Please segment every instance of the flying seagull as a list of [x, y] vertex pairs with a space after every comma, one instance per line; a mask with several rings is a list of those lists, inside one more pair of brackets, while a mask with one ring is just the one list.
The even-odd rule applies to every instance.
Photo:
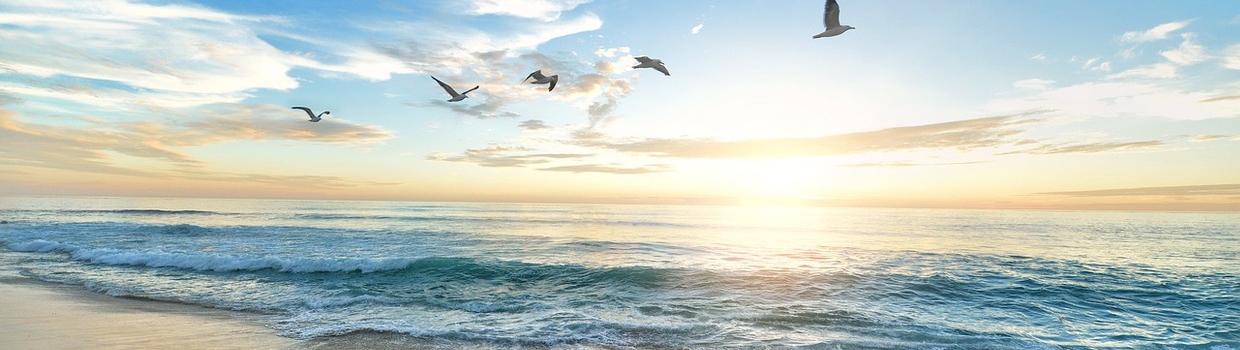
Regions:
[[670, 76], [669, 72], [661, 60], [657, 59], [652, 59], [646, 56], [635, 57], [639, 64], [631, 67], [635, 69], [642, 68], [652, 68], [666, 75], [666, 76]]
[[839, 19], [840, 9], [836, 0], [828, 0], [826, 3], [824, 13], [824, 23], [825, 31], [812, 37], [815, 38], [830, 37], [839, 35], [850, 29], [857, 29], [849, 25], [840, 26]]
[[310, 117], [309, 122], [318, 122], [323, 118], [320, 118], [324, 115], [330, 114], [330, 111], [325, 111], [317, 115], [312, 112], [310, 108], [304, 107], [293, 107], [290, 109], [299, 109], [305, 111]]
[[475, 90], [479, 88], [479, 86], [474, 87], [461, 93], [457, 93], [452, 87], [445, 83], [432, 76], [431, 76], [452, 98], [446, 101], [451, 102], [458, 102], [463, 100], [467, 98], [466, 94]]
[[529, 83], [534, 84], [549, 84], [549, 88], [548, 91], [552, 91], [556, 85], [558, 81], [558, 75], [545, 76], [540, 70], [536, 70], [526, 77], [522, 82], [523, 83], [531, 78], [535, 79]]

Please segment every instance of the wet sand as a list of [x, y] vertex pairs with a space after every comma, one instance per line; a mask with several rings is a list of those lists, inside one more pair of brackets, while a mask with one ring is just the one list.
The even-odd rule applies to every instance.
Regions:
[[[339, 350], [366, 349], [551, 349], [544, 346], [515, 345], [503, 346], [449, 342], [437, 342], [391, 333], [359, 332], [339, 336], [302, 340], [278, 336], [278, 331], [264, 326], [259, 315], [170, 302], [116, 297], [89, 292], [78, 286], [56, 284], [8, 274], [0, 274], [0, 348], [8, 350], [95, 349], [172, 349], [176, 350], [221, 349]], [[589, 347], [567, 345], [555, 349], [593, 349]]]
[[42, 282], [27, 278], [5, 276], [0, 278], [0, 348], [12, 350], [84, 349], [297, 349], [307, 345], [297, 340], [279, 336], [276, 331], [261, 324], [255, 315], [174, 303], [113, 297], [89, 292], [77, 287]]

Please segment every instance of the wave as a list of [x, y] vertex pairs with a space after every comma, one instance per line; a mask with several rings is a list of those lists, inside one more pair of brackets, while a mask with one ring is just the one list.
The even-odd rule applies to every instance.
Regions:
[[211, 234], [217, 231], [214, 229], [188, 224], [177, 224], [175, 225], [159, 226], [155, 229], [161, 234], [182, 236], [201, 236]]
[[84, 248], [71, 244], [42, 240], [35, 240], [27, 242], [8, 244], [10, 250], [21, 252], [49, 253], [53, 252], [69, 254], [72, 259], [97, 264], [121, 266], [138, 266], [160, 268], [177, 268], [201, 271], [227, 272], [272, 270], [280, 272], [297, 273], [352, 272], [369, 273], [379, 271], [405, 269], [418, 259], [403, 258], [377, 259], [303, 258], [253, 257], [154, 251], [130, 251], [107, 248]]
[[136, 215], [223, 215], [228, 215], [229, 213], [201, 210], [174, 210], [152, 209], [112, 209], [110, 210], [62, 210], [58, 212], [73, 213], [100, 214], [113, 214]]
[[338, 220], [387, 220], [411, 222], [435, 222], [488, 223], [497, 223], [563, 225], [599, 224], [611, 226], [650, 227], [677, 228], [698, 228], [702, 226], [686, 224], [646, 220], [619, 220], [597, 219], [535, 219], [523, 217], [494, 217], [460, 216], [405, 215], [375, 214], [376, 215], [360, 214], [306, 213], [304, 214], [294, 214], [293, 218], [305, 220], [325, 221]]

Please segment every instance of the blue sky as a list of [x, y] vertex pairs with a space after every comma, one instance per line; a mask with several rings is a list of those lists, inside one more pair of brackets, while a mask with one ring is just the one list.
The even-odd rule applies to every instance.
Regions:
[[[841, 1], [841, 22], [858, 28], [833, 38], [810, 39], [823, 29], [821, 1], [678, 1], [674, 2], [558, 0], [381, 1], [369, 3], [290, 1], [109, 1], [8, 1], [0, 6], [0, 162], [0, 193], [20, 195], [73, 195], [648, 203], [798, 203], [840, 205], [1236, 210], [1240, 206], [1240, 7], [1225, 1], [1152, 2]], [[449, 104], [431, 74], [461, 89], [481, 85], [466, 101]], [[536, 68], [562, 77], [555, 91], [518, 82]], [[630, 68], [642, 54], [665, 61], [672, 76]], [[320, 123], [308, 123], [295, 104], [333, 112]]]

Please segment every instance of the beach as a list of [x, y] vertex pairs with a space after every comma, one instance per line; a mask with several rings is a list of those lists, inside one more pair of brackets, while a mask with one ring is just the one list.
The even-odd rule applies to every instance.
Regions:
[[243, 313], [176, 303], [113, 297], [86, 291], [77, 286], [60, 285], [18, 276], [0, 277], [0, 345], [9, 350], [87, 349], [296, 349], [300, 343], [296, 340], [279, 336], [276, 331], [260, 324], [258, 320]]

